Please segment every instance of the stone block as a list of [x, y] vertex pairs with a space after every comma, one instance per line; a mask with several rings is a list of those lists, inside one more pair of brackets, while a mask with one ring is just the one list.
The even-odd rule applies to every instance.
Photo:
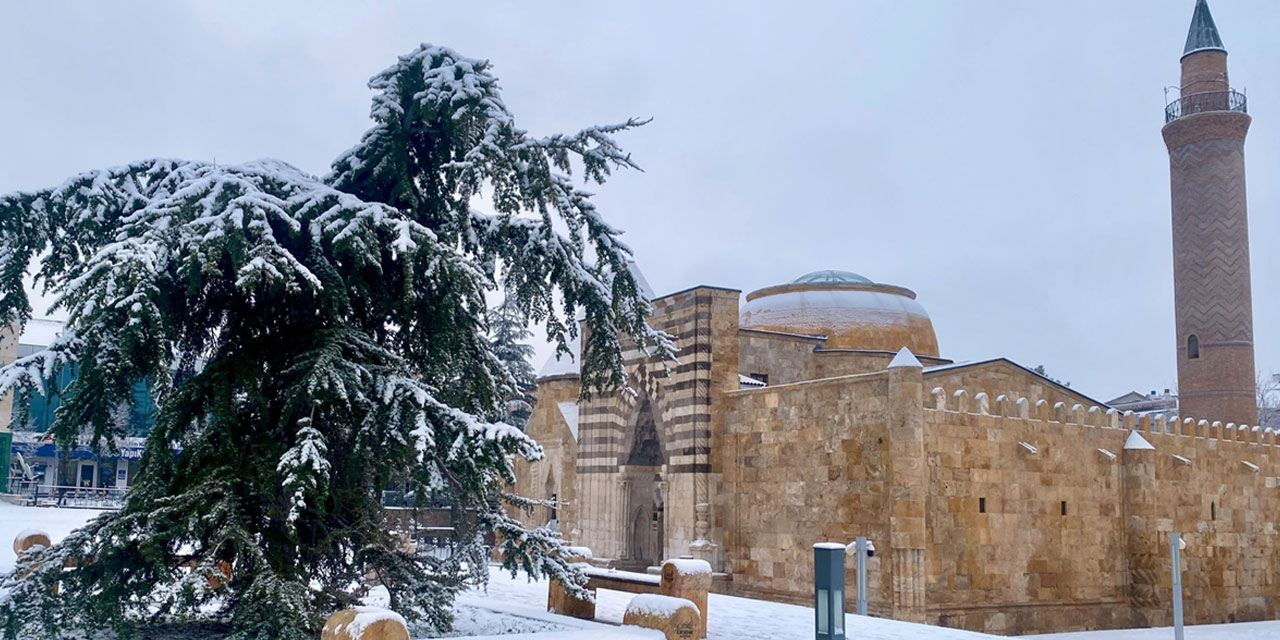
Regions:
[[[685, 599], [696, 605], [700, 615], [700, 624], [697, 637], [704, 638], [707, 634], [708, 612], [707, 601], [712, 579], [712, 570], [710, 564], [702, 560], [684, 558], [664, 561], [661, 571], [660, 594]], [[783, 543], [783, 550], [789, 549], [791, 545]], [[779, 570], [775, 566], [775, 574]]]
[[30, 552], [42, 551], [51, 547], [52, 543], [49, 534], [43, 531], [31, 529], [27, 529], [19, 532], [16, 536], [13, 542], [13, 549], [16, 555], [21, 556], [25, 553]]
[[642, 594], [634, 597], [628, 605], [624, 614], [623, 623], [661, 631], [667, 640], [698, 640], [698, 634], [702, 626], [697, 606], [687, 599], [655, 594]]
[[404, 619], [399, 615], [389, 610], [377, 607], [357, 607], [339, 611], [330, 616], [324, 626], [320, 636], [321, 640], [410, 640]]

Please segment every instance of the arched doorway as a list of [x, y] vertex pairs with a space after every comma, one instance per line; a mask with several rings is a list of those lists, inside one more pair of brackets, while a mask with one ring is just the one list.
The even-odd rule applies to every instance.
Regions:
[[630, 493], [627, 500], [629, 510], [626, 514], [623, 547], [626, 559], [618, 564], [622, 568], [640, 570], [660, 563], [665, 554], [665, 507], [662, 486], [666, 460], [661, 426], [656, 422], [652, 400], [646, 395], [641, 397], [630, 420], [629, 447], [621, 461], [621, 469], [628, 482]]

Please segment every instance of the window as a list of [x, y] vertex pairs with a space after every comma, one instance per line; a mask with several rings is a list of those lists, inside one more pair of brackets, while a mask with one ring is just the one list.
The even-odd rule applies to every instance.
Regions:
[[1187, 344], [1188, 359], [1198, 359], [1200, 355], [1199, 343], [1198, 338], [1195, 334], [1188, 335]]
[[748, 377], [752, 378], [768, 386], [769, 379], [769, 375], [765, 373], [749, 373]]
[[1211, 502], [1211, 520], [1215, 520], [1216, 522], [1216, 504], [1215, 502]]
[[1064, 499], [1064, 501], [1061, 501], [1060, 507], [1061, 515], [1066, 517], [1067, 513], [1067, 503]]
[[985, 497], [979, 497], [979, 513], [985, 513], [986, 511]]
[[550, 497], [551, 508], [551, 519], [554, 520], [559, 519], [557, 518], [558, 506], [558, 497], [556, 493], [552, 493]]

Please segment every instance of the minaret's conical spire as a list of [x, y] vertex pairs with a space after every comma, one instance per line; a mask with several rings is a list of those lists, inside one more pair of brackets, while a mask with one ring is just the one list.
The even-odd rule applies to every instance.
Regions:
[[1226, 52], [1206, 0], [1197, 0], [1184, 49], [1183, 57], [1197, 51], [1214, 50]]

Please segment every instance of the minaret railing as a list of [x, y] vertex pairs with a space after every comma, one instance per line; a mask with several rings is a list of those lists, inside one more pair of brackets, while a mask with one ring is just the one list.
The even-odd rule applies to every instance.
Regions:
[[1166, 123], [1191, 115], [1198, 113], [1213, 111], [1234, 111], [1247, 113], [1247, 98], [1244, 93], [1230, 89], [1222, 91], [1201, 92], [1186, 95], [1174, 100], [1167, 105], [1165, 111]]

